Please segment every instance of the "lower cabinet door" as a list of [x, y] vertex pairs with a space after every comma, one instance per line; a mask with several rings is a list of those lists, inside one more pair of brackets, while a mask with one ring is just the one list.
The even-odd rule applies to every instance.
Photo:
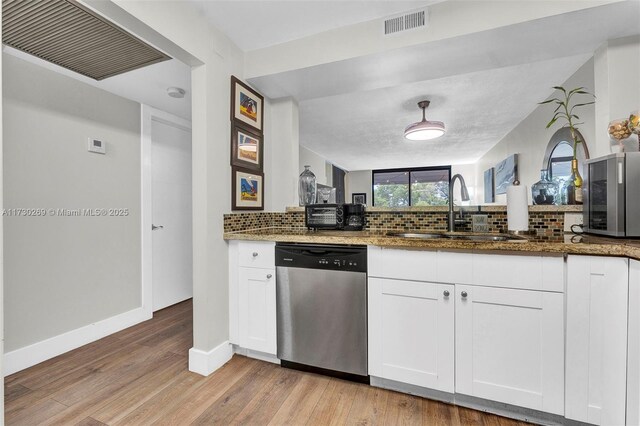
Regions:
[[276, 304], [275, 269], [270, 269], [239, 267], [238, 288], [239, 345], [244, 348], [275, 355], [277, 342], [276, 337]]
[[378, 278], [369, 278], [369, 369], [370, 375], [419, 386], [447, 392], [454, 392], [454, 285]]
[[[629, 289], [629, 274], [628, 259], [623, 258], [588, 256], [569, 256], [567, 276], [567, 331], [566, 418], [597, 425], [623, 425], [625, 421], [627, 386], [627, 307], [634, 307], [633, 303], [628, 303]], [[629, 358], [629, 367], [638, 369], [637, 362]], [[627, 424], [639, 424], [627, 420]]]
[[561, 415], [564, 414], [564, 295], [559, 293], [474, 286], [456, 285], [455, 299], [456, 309], [456, 392], [472, 396]]

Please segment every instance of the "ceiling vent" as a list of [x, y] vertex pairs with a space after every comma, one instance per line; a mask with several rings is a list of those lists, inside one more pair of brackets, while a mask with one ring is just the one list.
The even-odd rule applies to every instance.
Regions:
[[384, 35], [388, 35], [410, 30], [413, 30], [426, 27], [428, 15], [427, 10], [418, 10], [420, 11], [411, 12], [389, 18], [383, 21], [384, 27]]
[[167, 60], [171, 58], [108, 21], [73, 0], [2, 0], [2, 43], [96, 80], [100, 80], [152, 64]]

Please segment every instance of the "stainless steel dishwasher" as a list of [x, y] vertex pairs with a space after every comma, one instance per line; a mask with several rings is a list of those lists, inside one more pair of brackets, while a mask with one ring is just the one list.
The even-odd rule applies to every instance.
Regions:
[[283, 367], [300, 369], [368, 383], [367, 348], [367, 255], [365, 246], [312, 245], [304, 244], [277, 244], [275, 249], [276, 267], [277, 323], [277, 354]]

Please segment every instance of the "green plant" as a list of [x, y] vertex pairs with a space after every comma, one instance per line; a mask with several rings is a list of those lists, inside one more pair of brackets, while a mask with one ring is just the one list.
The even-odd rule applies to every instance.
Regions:
[[566, 124], [570, 129], [572, 138], [574, 142], [573, 151], [573, 157], [576, 159], [577, 145], [582, 142], [579, 138], [576, 132], [577, 126], [585, 123], [573, 121], [581, 119], [574, 113], [574, 109], [595, 103], [595, 101], [571, 104], [572, 97], [576, 95], [588, 95], [595, 99], [594, 95], [584, 90], [584, 87], [580, 87], [567, 91], [563, 86], [554, 86], [553, 88], [562, 92], [565, 97], [562, 99], [557, 97], [538, 103], [541, 105], [555, 102], [557, 104], [552, 118], [546, 126], [546, 128], [549, 128], [560, 119], [566, 120], [567, 124]]

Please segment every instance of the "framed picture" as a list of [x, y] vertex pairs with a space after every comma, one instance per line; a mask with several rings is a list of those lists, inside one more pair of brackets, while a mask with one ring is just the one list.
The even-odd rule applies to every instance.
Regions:
[[262, 171], [263, 169], [263, 136], [256, 132], [252, 131], [247, 128], [240, 126], [234, 124], [232, 129], [231, 146], [231, 165], [241, 167], [248, 169]]
[[495, 166], [495, 194], [506, 194], [507, 187], [513, 183], [517, 178], [517, 154], [513, 154], [502, 161]]
[[352, 193], [352, 203], [355, 204], [361, 204], [366, 205], [366, 193]]
[[484, 171], [484, 203], [494, 203], [495, 201], [494, 173], [494, 167]]
[[264, 174], [261, 172], [241, 169], [234, 167], [232, 169], [232, 210], [264, 210]]
[[263, 117], [264, 113], [263, 108], [264, 97], [258, 93], [234, 76], [231, 76], [231, 118], [232, 122], [238, 121], [247, 125], [261, 133], [263, 130]]

